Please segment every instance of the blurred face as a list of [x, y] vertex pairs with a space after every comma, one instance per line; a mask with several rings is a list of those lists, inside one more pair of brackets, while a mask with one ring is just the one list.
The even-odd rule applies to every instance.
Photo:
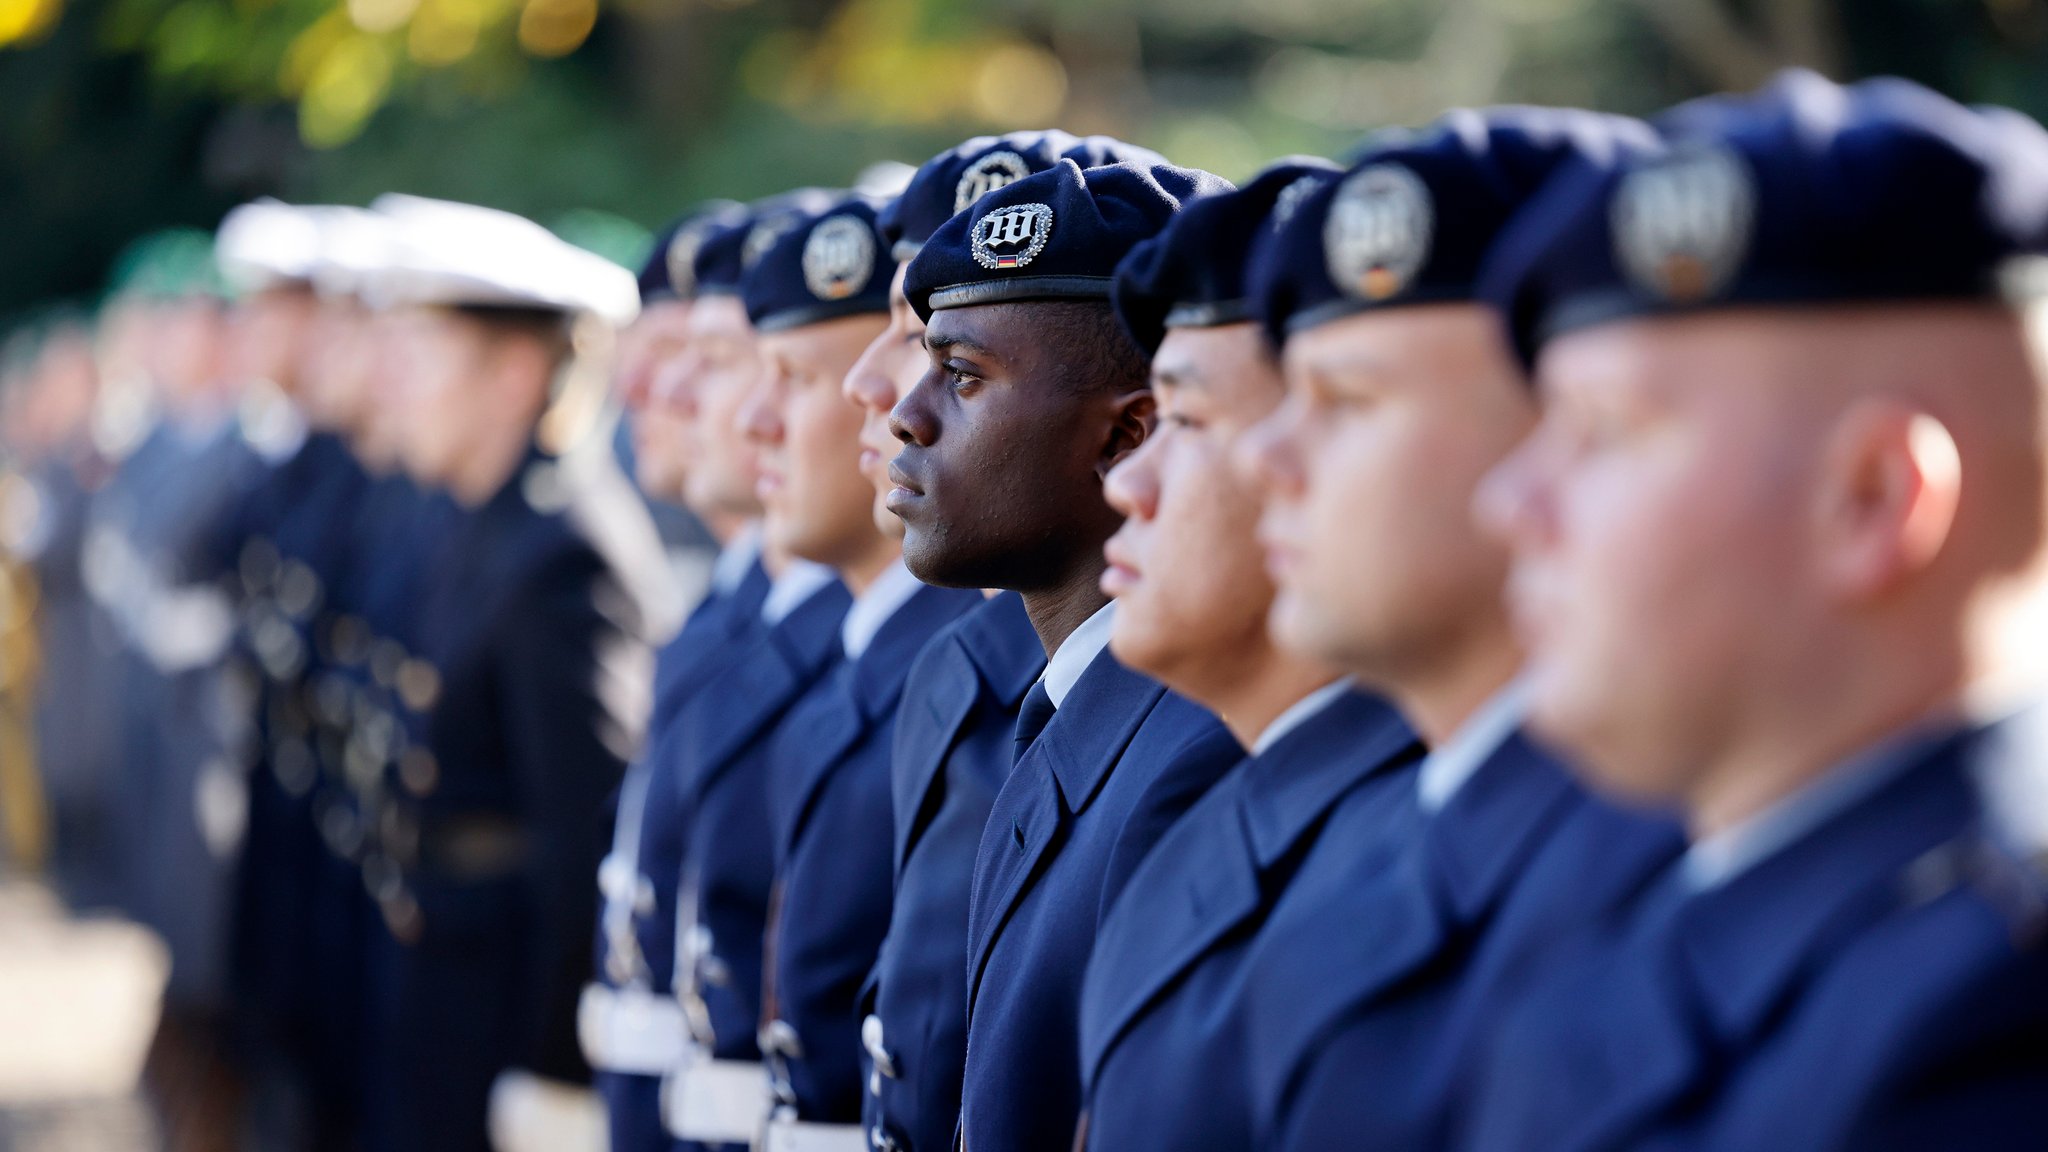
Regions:
[[1279, 589], [1270, 618], [1274, 636], [1284, 648], [1337, 665], [1386, 690], [1398, 690], [1457, 651], [1465, 637], [1488, 625], [1498, 633], [1506, 557], [1498, 544], [1482, 537], [1470, 514], [1473, 491], [1484, 472], [1507, 454], [1533, 423], [1535, 408], [1527, 387], [1506, 353], [1493, 316], [1475, 304], [1444, 304], [1374, 311], [1326, 323], [1289, 337], [1283, 359], [1288, 401], [1245, 440], [1246, 464], [1259, 475], [1266, 497], [1259, 533], [1268, 570]]
[[768, 540], [792, 554], [843, 569], [860, 566], [873, 557], [883, 539], [872, 518], [872, 488], [859, 470], [861, 411], [846, 401], [841, 389], [848, 369], [883, 326], [879, 317], [856, 316], [765, 334], [757, 338], [765, 370], [757, 387], [739, 411], [739, 429], [759, 451], [759, 492]]
[[360, 408], [361, 419], [352, 442], [357, 456], [372, 470], [380, 473], [404, 468], [404, 447], [411, 421], [404, 407], [409, 401], [407, 373], [397, 357], [398, 331], [411, 323], [403, 312], [386, 311], [370, 313], [362, 335], [369, 348], [369, 360], [364, 378], [366, 385]]
[[401, 308], [391, 312], [381, 326], [387, 370], [397, 384], [404, 416], [399, 429], [399, 455], [406, 470], [422, 483], [444, 487], [460, 474], [467, 454], [495, 431], [533, 425], [543, 405], [547, 384], [545, 357], [525, 339], [504, 336], [459, 314], [435, 308]]
[[1744, 697], [1779, 690], [1761, 671], [1816, 641], [1810, 622], [1824, 615], [1801, 563], [1802, 529], [1812, 504], [1805, 499], [1819, 455], [1808, 417], [1792, 409], [1800, 384], [1786, 375], [1787, 351], [1752, 320], [1731, 314], [1607, 325], [1566, 335], [1544, 351], [1539, 372], [1545, 408], [1541, 429], [1488, 480], [1479, 508], [1486, 521], [1514, 547], [1510, 600], [1515, 625], [1529, 652], [1532, 723], [1573, 752], [1608, 786], [1632, 796], [1667, 799], [1683, 793], [1751, 706]]
[[657, 403], [658, 395], [674, 385], [663, 383], [673, 378], [688, 348], [689, 301], [663, 300], [648, 305], [627, 332], [620, 349], [618, 388], [633, 440], [636, 482], [647, 494], [664, 499], [680, 499], [686, 482], [687, 424], [676, 411]]
[[98, 377], [91, 344], [84, 332], [60, 333], [44, 345], [37, 359], [28, 392], [30, 435], [35, 447], [45, 447], [64, 443], [84, 433], [98, 389]]
[[337, 297], [321, 301], [311, 323], [299, 372], [299, 396], [314, 425], [347, 434], [359, 433], [368, 418], [378, 360], [373, 317], [354, 297]]
[[205, 405], [218, 394], [223, 373], [223, 326], [220, 308], [212, 299], [192, 297], [158, 303], [150, 307], [151, 337], [143, 352], [149, 372], [175, 406]]
[[1254, 540], [1260, 505], [1250, 478], [1231, 467], [1230, 453], [1242, 433], [1278, 406], [1284, 389], [1255, 325], [1244, 323], [1220, 327], [1169, 329], [1151, 365], [1159, 424], [1144, 444], [1114, 467], [1104, 488], [1109, 503], [1127, 519], [1107, 545], [1102, 590], [1119, 601], [1112, 641], [1113, 652], [1128, 665], [1172, 683], [1186, 683], [1203, 668], [1265, 643], [1266, 618], [1273, 592]]
[[254, 293], [238, 301], [228, 314], [226, 347], [227, 379], [238, 386], [264, 380], [295, 394], [301, 382], [299, 372], [318, 305], [311, 291], [303, 288], [277, 288]]
[[899, 264], [892, 285], [888, 326], [868, 345], [845, 378], [844, 394], [861, 412], [859, 469], [874, 489], [873, 514], [878, 527], [888, 536], [902, 538], [904, 522], [886, 507], [886, 499], [893, 485], [888, 475], [888, 465], [898, 446], [889, 426], [890, 413], [901, 395], [908, 392], [923, 375], [927, 362], [922, 342], [925, 326], [902, 293], [907, 264]]
[[701, 515], [752, 517], [762, 511], [756, 493], [758, 474], [757, 448], [737, 431], [738, 412], [758, 381], [763, 366], [742, 302], [734, 296], [717, 295], [699, 298], [690, 309], [682, 365], [660, 391], [664, 407], [673, 411], [683, 426], [683, 456], [689, 461], [684, 492], [685, 504]]
[[1149, 426], [1149, 392], [1113, 396], [1110, 389], [1080, 387], [1064, 357], [1075, 354], [1069, 345], [1048, 338], [1045, 306], [1033, 303], [1003, 303], [937, 311], [926, 332], [927, 370], [892, 410], [891, 427], [900, 447], [888, 470], [893, 485], [884, 503], [905, 525], [904, 560], [919, 580], [942, 586], [1003, 588], [1025, 592], [1055, 589], [1074, 577], [1077, 568], [1101, 564], [1099, 549], [1121, 520], [1102, 498], [1102, 479], [1123, 453], [1141, 442]]

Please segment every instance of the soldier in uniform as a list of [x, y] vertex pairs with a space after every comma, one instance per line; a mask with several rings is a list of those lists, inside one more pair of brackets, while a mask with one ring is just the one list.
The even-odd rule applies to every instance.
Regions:
[[2037, 792], [2015, 807], [2007, 790], [2048, 764], [2039, 633], [2048, 615], [2048, 489], [2039, 258], [2048, 235], [2048, 133], [2006, 109], [1969, 109], [1896, 79], [1845, 87], [1797, 73], [1756, 97], [1686, 109], [1672, 117], [1668, 153], [1560, 179], [1505, 248], [1500, 296], [1538, 370], [1546, 408], [1539, 432], [1487, 483], [1483, 516], [1514, 544], [1512, 612], [1530, 646], [1531, 721], [1605, 789], [1682, 812], [1691, 846], [1612, 930], [1594, 935], [1522, 998], [1502, 1025], [1468, 1147], [1503, 1149], [2038, 1149], [2048, 1077], [2048, 979]]
[[114, 848], [107, 840], [111, 832], [113, 754], [102, 718], [112, 702], [106, 678], [98, 674], [96, 612], [81, 578], [82, 542], [90, 492], [105, 479], [105, 463], [90, 438], [90, 416], [100, 383], [91, 331], [80, 320], [59, 321], [43, 331], [26, 383], [22, 427], [9, 427], [10, 438], [22, 454], [20, 478], [33, 494], [33, 515], [6, 527], [5, 549], [33, 577], [37, 662], [32, 721], [36, 764], [47, 799], [50, 827], [49, 879], [64, 902], [76, 909], [104, 907], [115, 899]]
[[902, 565], [899, 536], [882, 532], [873, 515], [873, 490], [859, 469], [862, 411], [844, 398], [843, 383], [854, 362], [884, 328], [895, 264], [875, 227], [876, 204], [856, 194], [795, 228], [766, 252], [745, 280], [745, 299], [766, 367], [763, 383], [740, 413], [741, 429], [760, 447], [768, 538], [772, 546], [832, 567], [855, 598], [841, 626], [841, 659], [826, 681], [792, 708], [779, 727], [768, 761], [774, 796], [775, 886], [766, 950], [761, 1044], [777, 1103], [765, 1140], [778, 1149], [864, 1149], [859, 994], [888, 924], [891, 895], [889, 758], [900, 692], [915, 657], [940, 629], [983, 600], [978, 590], [933, 588], [917, 581]]
[[[242, 759], [248, 812], [229, 927], [239, 1040], [251, 1079], [250, 1130], [257, 1140], [283, 1147], [338, 1147], [352, 1129], [353, 1109], [328, 1065], [347, 1048], [313, 1027], [323, 1007], [339, 1002], [354, 1020], [360, 937], [336, 941], [327, 931], [342, 911], [323, 906], [314, 875], [320, 859], [308, 803], [319, 778], [313, 767], [318, 751], [310, 737], [307, 694], [321, 667], [318, 641], [335, 606], [334, 592], [352, 537], [335, 530], [361, 493], [364, 477], [341, 438], [329, 395], [343, 363], [326, 332], [334, 302], [315, 295], [333, 244], [332, 225], [353, 211], [258, 202], [228, 215], [215, 242], [229, 276], [262, 288], [244, 299], [250, 333], [274, 332], [261, 362], [249, 365], [248, 423], [261, 429], [277, 460], [250, 489], [230, 531], [238, 621], [237, 670], [248, 692]], [[340, 979], [322, 966], [341, 959], [349, 978]]]
[[[771, 549], [774, 578], [738, 656], [683, 705], [676, 719], [678, 737], [656, 766], [659, 803], [651, 790], [642, 865], [650, 876], [678, 877], [672, 938], [652, 940], [648, 955], [669, 961], [691, 1033], [689, 1053], [664, 1086], [664, 1117], [671, 1133], [691, 1143], [748, 1143], [758, 1136], [769, 1110], [769, 1084], [761, 1059], [763, 943], [774, 871], [770, 750], [778, 724], [798, 701], [817, 687], [841, 655], [840, 629], [852, 598], [831, 568]], [[763, 362], [741, 292], [745, 277], [767, 251], [835, 198], [805, 189], [757, 203], [745, 221], [707, 237], [696, 261], [700, 294], [692, 314], [693, 397], [691, 490], [693, 502], [739, 482], [749, 483], [748, 500], [758, 500], [758, 449], [739, 430], [740, 407], [763, 385]], [[648, 850], [659, 843], [679, 850], [680, 868], [655, 867]]]
[[[927, 645], [906, 680], [892, 749], [894, 895], [888, 930], [861, 997], [867, 1075], [862, 1120], [874, 1149], [945, 1149], [957, 1128], [965, 1041], [964, 971], [968, 898], [974, 860], [990, 806], [1014, 763], [1013, 735], [1020, 702], [1045, 665], [1044, 651], [1016, 592], [998, 592]], [[887, 422], [892, 408], [926, 371], [922, 322], [902, 292], [904, 269], [936, 228], [987, 193], [1066, 158], [1089, 167], [1153, 154], [1118, 141], [1047, 131], [974, 138], [929, 160], [877, 220], [881, 237], [898, 263], [889, 298], [890, 321], [846, 378], [845, 395], [863, 409], [861, 468], [875, 488], [875, 520], [884, 532], [901, 537], [904, 522], [886, 507], [889, 463], [899, 446]]]
[[[700, 278], [696, 264], [710, 237], [740, 227], [746, 210], [717, 208], [687, 217], [669, 232], [642, 270], [638, 362], [627, 365], [623, 389], [633, 425], [641, 487], [680, 501], [722, 541], [707, 591], [678, 634], [658, 655], [649, 736], [619, 791], [611, 850], [597, 875], [602, 898], [595, 981], [585, 990], [579, 1010], [579, 1032], [605, 1102], [614, 1152], [665, 1152], [674, 1143], [661, 1120], [660, 1078], [682, 1061], [691, 1035], [673, 991], [676, 896], [682, 857], [682, 821], [674, 814], [680, 776], [663, 765], [674, 765], [682, 707], [757, 638], [756, 624], [771, 579], [762, 563], [751, 453], [735, 450], [738, 437], [704, 437], [705, 452], [693, 451], [700, 418], [727, 430], [748, 379], [737, 360], [703, 355], [731, 353], [717, 329], [719, 305], [697, 309], [699, 292], [717, 294], [723, 270], [707, 267]], [[700, 343], [698, 323], [709, 325]]]
[[400, 765], [374, 817], [380, 853], [364, 865], [384, 924], [370, 951], [365, 1145], [373, 1150], [591, 1147], [602, 1141], [602, 1110], [578, 1085], [589, 1077], [575, 1040], [575, 1002], [587, 974], [595, 901], [590, 882], [603, 851], [603, 804], [637, 745], [651, 676], [649, 582], [664, 572], [654, 529], [601, 436], [574, 445], [546, 444], [536, 435], [551, 395], [610, 326], [629, 322], [638, 306], [631, 274], [517, 217], [463, 205], [386, 197], [394, 235], [390, 266], [372, 282], [388, 364], [398, 370], [408, 421], [401, 452], [407, 472], [461, 507], [427, 571], [412, 678], [432, 682], [421, 754]]
[[[164, 936], [172, 955], [171, 979], [146, 1079], [170, 1148], [205, 1147], [228, 1136], [238, 1119], [241, 1086], [228, 1049], [226, 1017], [226, 918], [240, 828], [241, 788], [225, 659], [234, 634], [234, 607], [225, 578], [232, 565], [231, 527], [246, 488], [266, 465], [236, 419], [236, 381], [230, 371], [226, 296], [210, 235], [180, 232], [157, 239], [137, 288], [148, 302], [133, 306], [147, 333], [141, 347], [147, 402], [124, 413], [134, 418], [111, 439], [126, 448], [115, 476], [94, 497], [84, 544], [83, 576], [122, 645], [116, 658], [119, 826], [125, 911]], [[255, 342], [239, 325], [233, 354], [245, 364]]]
[[1100, 586], [1103, 544], [1121, 520], [1102, 498], [1102, 476], [1149, 434], [1153, 417], [1144, 356], [1118, 325], [1106, 297], [1115, 262], [1137, 242], [1157, 232], [1185, 201], [1229, 187], [1206, 173], [1136, 162], [1089, 169], [1064, 161], [982, 197], [935, 232], [905, 272], [904, 294], [927, 327], [928, 371], [893, 410], [891, 426], [903, 446], [890, 466], [889, 508], [905, 521], [905, 562], [920, 579], [943, 586], [1004, 588], [1021, 594], [1049, 663], [1019, 712], [1016, 766], [993, 804], [975, 864], [968, 931], [967, 1032], [961, 1131], [971, 1149], [1059, 1147], [1071, 1139], [1080, 1093], [1076, 1035], [1080, 976], [1102, 912], [1122, 884], [1111, 860], [1135, 857], [1242, 752], [1214, 716], [1105, 654], [1113, 612]]
[[[1266, 629], [1273, 591], [1253, 535], [1261, 508], [1254, 482], [1230, 463], [1242, 433], [1281, 404], [1285, 388], [1247, 303], [1244, 271], [1250, 252], [1301, 199], [1341, 171], [1325, 161], [1276, 163], [1238, 191], [1196, 201], [1119, 265], [1114, 298], [1119, 316], [1140, 345], [1150, 351], [1160, 427], [1109, 474], [1104, 491], [1126, 523], [1107, 543], [1104, 587], [1119, 603], [1109, 647], [1119, 660], [1214, 710], [1251, 755], [1197, 802], [1137, 867], [1104, 920], [1083, 988], [1080, 1031], [1084, 1108], [1075, 1144], [1108, 1149], [1250, 1149], [1251, 1142], [1243, 1017], [1248, 960], [1265, 920], [1336, 804], [1399, 806], [1410, 794], [1421, 745], [1386, 701], [1357, 691], [1332, 665], [1278, 648]], [[1201, 1092], [1178, 1094], [1191, 1069], [1200, 1069]]]
[[1500, 600], [1507, 552], [1481, 535], [1469, 512], [1476, 483], [1535, 423], [1536, 402], [1476, 290], [1485, 254], [1504, 222], [1558, 163], [1580, 156], [1598, 164], [1655, 139], [1640, 122], [1543, 108], [1459, 112], [1370, 148], [1347, 173], [1307, 198], [1254, 268], [1258, 305], [1270, 337], [1281, 346], [1289, 400], [1249, 442], [1267, 489], [1260, 535], [1279, 588], [1271, 623], [1283, 646], [1330, 661], [1392, 699], [1432, 749], [1397, 807], [1360, 792], [1337, 803], [1250, 960], [1247, 1038], [1253, 1145], [1264, 1148], [1442, 1148], [1455, 1136], [1460, 1090], [1484, 1024], [1529, 955], [1569, 925], [1602, 913], [1675, 853], [1675, 831], [1598, 803], [1521, 732], [1520, 651]]

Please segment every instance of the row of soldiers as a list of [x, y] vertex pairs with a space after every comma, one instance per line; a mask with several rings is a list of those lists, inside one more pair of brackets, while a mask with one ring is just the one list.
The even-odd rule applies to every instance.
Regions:
[[[1755, 94], [1687, 103], [1650, 122], [1562, 109], [1473, 109], [1365, 140], [1346, 163], [1288, 157], [1238, 187], [1117, 140], [1046, 131], [969, 139], [885, 192], [808, 190], [692, 210], [663, 232], [638, 281], [518, 219], [460, 205], [389, 197], [366, 212], [257, 206], [266, 240], [219, 248], [266, 271], [235, 315], [273, 298], [303, 320], [270, 373], [308, 428], [238, 492], [231, 643], [259, 671], [231, 940], [240, 1049], [312, 1148], [849, 1149], [2040, 1149], [2048, 1090], [2048, 738], [2040, 711], [2048, 605], [2047, 131], [2009, 110], [1967, 108], [1900, 80], [1845, 86], [1798, 72]], [[590, 373], [609, 357], [643, 495], [687, 507], [719, 543], [703, 600], [675, 630], [646, 507], [619, 485]], [[106, 609], [147, 633], [183, 592], [147, 563]]]

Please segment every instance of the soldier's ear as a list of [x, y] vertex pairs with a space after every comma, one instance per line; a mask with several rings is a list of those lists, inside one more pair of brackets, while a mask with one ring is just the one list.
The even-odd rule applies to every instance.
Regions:
[[1114, 398], [1108, 434], [1097, 467], [1098, 478], [1106, 478], [1110, 470], [1142, 444], [1150, 434], [1156, 421], [1156, 401], [1151, 390], [1147, 388], [1130, 391]]
[[1872, 400], [1852, 406], [1835, 425], [1822, 453], [1822, 480], [1814, 512], [1818, 549], [1824, 575], [1834, 589], [1851, 599], [1872, 598], [1930, 566], [1949, 540], [1960, 504], [1961, 456], [1947, 427], [1930, 414], [1899, 402]]

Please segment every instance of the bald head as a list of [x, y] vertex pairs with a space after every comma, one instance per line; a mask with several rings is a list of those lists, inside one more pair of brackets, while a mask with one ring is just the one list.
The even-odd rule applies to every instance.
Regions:
[[1544, 349], [1538, 373], [1547, 411], [1538, 433], [1490, 479], [1480, 498], [1481, 515], [1516, 547], [1510, 599], [1531, 654], [1536, 724], [1623, 793], [1684, 803], [1702, 827], [1738, 820], [1855, 749], [1959, 699], [2005, 661], [1985, 641], [2007, 619], [2013, 590], [2037, 584], [2048, 537], [2040, 385], [2017, 314], [1998, 304], [1958, 303], [1763, 310], [1736, 309], [1604, 325], [1562, 336]]

